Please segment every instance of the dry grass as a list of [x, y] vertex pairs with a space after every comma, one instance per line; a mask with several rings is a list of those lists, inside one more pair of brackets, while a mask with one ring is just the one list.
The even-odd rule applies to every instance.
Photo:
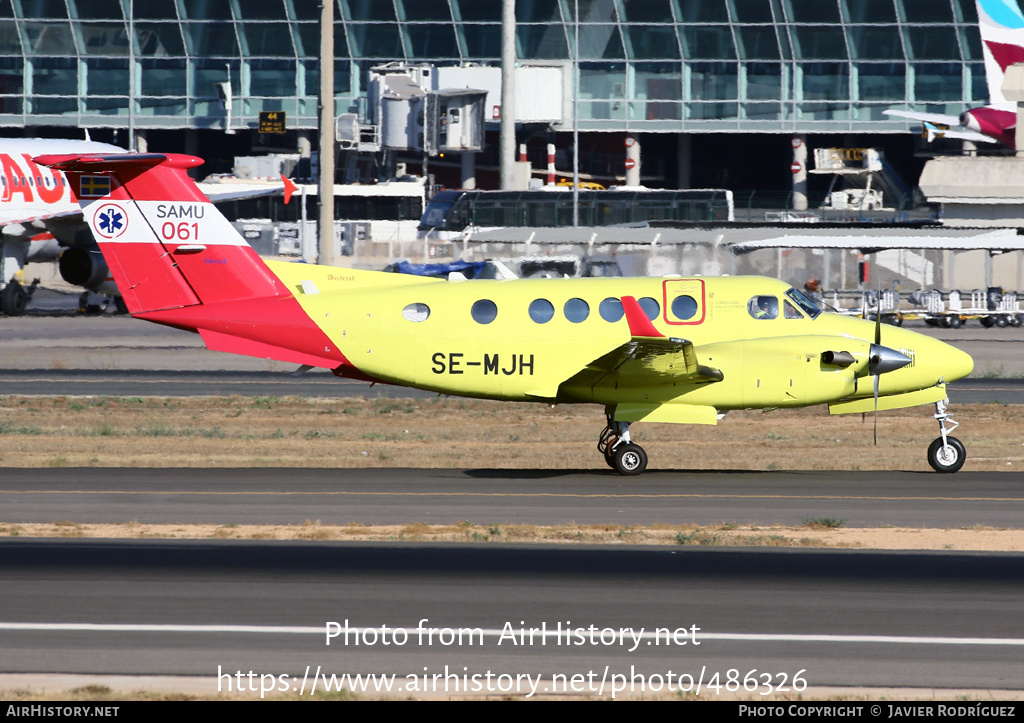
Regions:
[[0, 524], [0, 537], [76, 537], [100, 539], [213, 539], [339, 541], [456, 543], [604, 544], [619, 545], [801, 547], [905, 550], [1024, 551], [1024, 530], [969, 527], [964, 529], [860, 528], [759, 526], [738, 524], [624, 527], [616, 525], [564, 525], [556, 526], [459, 523], [455, 525], [432, 525], [420, 522], [401, 525], [325, 525], [318, 522], [294, 525], [141, 524], [137, 522], [122, 524], [92, 524], [38, 523]]
[[[210, 467], [316, 467], [551, 468], [574, 469], [603, 468], [604, 462], [593, 447], [605, 420], [598, 406], [521, 404], [455, 399], [328, 399], [280, 398], [0, 397], [0, 465], [23, 467]], [[824, 407], [797, 410], [730, 412], [717, 427], [637, 424], [633, 436], [649, 451], [653, 469], [700, 469], [927, 470], [924, 451], [938, 431], [929, 406], [880, 414], [878, 447], [872, 447], [871, 416], [829, 417]], [[964, 424], [956, 433], [970, 450], [966, 470], [1004, 470], [1024, 467], [1024, 407], [991, 404], [956, 407], [956, 418]]]

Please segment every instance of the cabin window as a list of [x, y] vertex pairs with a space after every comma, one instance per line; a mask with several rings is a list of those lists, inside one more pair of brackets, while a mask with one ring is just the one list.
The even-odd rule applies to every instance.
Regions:
[[802, 314], [791, 304], [787, 301], [784, 301], [783, 306], [785, 319], [800, 319], [804, 318]]
[[698, 307], [696, 300], [692, 296], [686, 295], [679, 295], [674, 298], [671, 304], [671, 309], [674, 316], [679, 319], [684, 320], [690, 319], [696, 314]]
[[773, 319], [777, 318], [779, 309], [778, 300], [775, 296], [759, 295], [751, 298], [748, 302], [748, 312], [752, 318], [761, 320], [766, 319]]
[[572, 298], [565, 303], [563, 310], [566, 318], [573, 323], [580, 323], [584, 321], [588, 318], [590, 312], [589, 305], [584, 300], [577, 298]]
[[404, 318], [412, 322], [421, 322], [426, 320], [430, 314], [430, 309], [426, 304], [420, 303], [412, 303], [403, 308], [402, 314]]
[[638, 300], [639, 305], [649, 320], [653, 321], [659, 317], [661, 311], [659, 302], [653, 298], [649, 297], [644, 297]]
[[624, 313], [621, 301], [617, 298], [611, 297], [603, 300], [599, 306], [599, 314], [605, 321], [613, 323], [618, 321], [623, 317]]
[[477, 323], [484, 324], [488, 324], [494, 321], [497, 315], [497, 309], [496, 305], [492, 300], [479, 300], [472, 305], [471, 312], [472, 317]]
[[529, 314], [531, 319], [538, 324], [543, 324], [548, 322], [554, 317], [554, 307], [552, 303], [545, 299], [536, 299], [529, 305]]

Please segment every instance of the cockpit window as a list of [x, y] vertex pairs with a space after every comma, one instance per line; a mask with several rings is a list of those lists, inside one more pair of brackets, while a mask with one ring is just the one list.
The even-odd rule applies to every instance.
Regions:
[[821, 308], [806, 296], [794, 288], [790, 288], [784, 294], [791, 300], [812, 319], [816, 319], [822, 312]]
[[786, 319], [804, 319], [803, 315], [787, 300], [783, 301], [784, 317]]
[[760, 320], [777, 318], [779, 313], [778, 300], [775, 296], [759, 295], [751, 298], [748, 302], [748, 312], [751, 317]]

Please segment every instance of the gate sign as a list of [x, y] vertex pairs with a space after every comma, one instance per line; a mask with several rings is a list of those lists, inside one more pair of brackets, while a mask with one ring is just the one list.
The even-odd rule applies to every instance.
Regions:
[[286, 132], [286, 112], [282, 111], [262, 111], [259, 115], [258, 133], [281, 134]]

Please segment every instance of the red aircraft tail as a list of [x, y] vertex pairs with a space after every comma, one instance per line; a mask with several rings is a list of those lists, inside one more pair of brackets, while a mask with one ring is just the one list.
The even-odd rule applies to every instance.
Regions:
[[82, 210], [131, 315], [200, 333], [210, 349], [337, 369], [347, 362], [328, 337], [309, 318], [290, 291], [203, 194], [185, 171], [202, 163], [202, 159], [178, 154], [100, 154], [92, 155], [49, 155], [36, 158], [36, 162], [64, 171], [82, 206]]
[[203, 195], [185, 171], [202, 163], [199, 158], [174, 154], [125, 154], [117, 155], [42, 156], [36, 161], [64, 171], [81, 203], [84, 215], [101, 249], [129, 309], [133, 314], [257, 297], [273, 297], [287, 294], [278, 280], [232, 226]]

